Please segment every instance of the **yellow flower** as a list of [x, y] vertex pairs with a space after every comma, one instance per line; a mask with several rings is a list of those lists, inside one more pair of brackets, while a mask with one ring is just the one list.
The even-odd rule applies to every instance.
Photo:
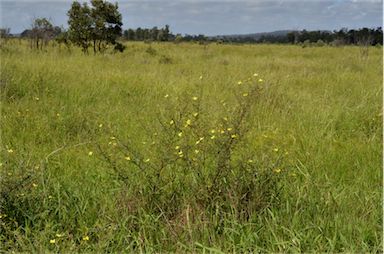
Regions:
[[217, 131], [213, 129], [209, 132], [211, 132], [213, 134]]
[[102, 128], [103, 126], [103, 124], [99, 124], [99, 126], [97, 127]]
[[248, 96], [248, 93], [243, 93], [244, 98], [245, 97]]
[[194, 151], [197, 155], [200, 151], [196, 149], [195, 151], [194, 149]]
[[264, 80], [263, 79], [259, 79], [258, 82], [263, 82]]
[[280, 150], [278, 148], [274, 148], [273, 150], [274, 152], [278, 152]]
[[280, 173], [281, 171], [281, 169], [277, 168], [273, 170], [275, 173]]
[[196, 101], [197, 99], [198, 101], [198, 97], [194, 96], [193, 98], [192, 96], [192, 100]]
[[89, 241], [89, 236], [83, 236], [82, 240], [85, 241]]
[[196, 112], [192, 114], [194, 115], [192, 116], [197, 117], [198, 115], [198, 113]]
[[191, 126], [191, 120], [189, 118], [186, 122], [185, 127], [189, 126], [190, 124]]
[[242, 81], [238, 81], [238, 83], [236, 84], [241, 85], [242, 83]]
[[87, 155], [92, 156], [93, 154], [93, 152], [91, 151], [87, 153], [89, 154]]
[[164, 97], [164, 98], [168, 98], [169, 96], [167, 93]]
[[227, 128], [228, 131], [232, 131], [232, 128]]
[[176, 150], [180, 149], [180, 146], [176, 146], [175, 148]]
[[58, 117], [61, 115], [58, 113], [55, 115]]
[[184, 155], [183, 154], [179, 154], [179, 156], [181, 159]]
[[109, 138], [112, 140], [115, 140], [117, 138], [113, 136]]
[[254, 73], [253, 76], [256, 77], [259, 75], [256, 73]]
[[36, 99], [34, 100], [39, 101], [39, 98], [37, 97], [34, 98]]
[[201, 81], [203, 78], [202, 74], [199, 78]]
[[9, 153], [13, 153], [14, 152], [13, 149], [8, 149], [7, 152]]
[[224, 130], [220, 130], [220, 133], [223, 134], [226, 132]]
[[127, 157], [126, 155], [125, 160], [130, 161], [131, 159], [128, 155]]
[[145, 163], [146, 161], [146, 163], [150, 161], [149, 157], [148, 159], [144, 160]]
[[249, 158], [248, 163], [253, 163], [253, 161], [254, 160], [250, 159]]
[[178, 135], [180, 137], [182, 137], [183, 133], [181, 132], [179, 132]]
[[183, 154], [183, 151], [179, 151], [178, 154], [181, 155]]
[[204, 138], [205, 137], [200, 137], [198, 141], [197, 140], [195, 144], [198, 145]]
[[38, 187], [38, 184], [34, 183], [32, 183], [32, 185], [34, 188]]
[[226, 117], [223, 118], [224, 121], [228, 121], [228, 118]]
[[212, 137], [211, 135], [211, 139], [215, 139], [216, 138], [214, 134]]
[[50, 242], [52, 244], [53, 244], [57, 241], [55, 239], [51, 239]]
[[237, 136], [236, 134], [232, 134], [231, 137], [232, 138], [234, 139], [238, 137]]
[[65, 236], [62, 234], [56, 234], [56, 238], [57, 236], [59, 238]]
[[174, 123], [174, 121], [172, 120], [168, 123], [171, 125], [175, 124]]

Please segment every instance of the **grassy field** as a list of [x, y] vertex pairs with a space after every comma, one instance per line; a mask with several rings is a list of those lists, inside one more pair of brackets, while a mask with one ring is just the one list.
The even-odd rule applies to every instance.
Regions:
[[0, 226], [1, 252], [199, 252], [382, 252], [382, 48], [370, 48], [367, 58], [358, 47], [311, 47], [264, 45], [235, 45], [159, 44], [129, 43], [123, 54], [83, 55], [76, 49], [47, 48], [45, 52], [34, 52], [16, 41], [1, 47], [1, 204]]

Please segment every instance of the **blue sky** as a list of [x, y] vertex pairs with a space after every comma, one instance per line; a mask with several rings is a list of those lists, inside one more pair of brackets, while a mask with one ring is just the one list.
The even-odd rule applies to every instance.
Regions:
[[[153, 0], [116, 0], [119, 4], [119, 9], [123, 16], [124, 28], [151, 27], [156, 26], [161, 27], [169, 23], [172, 32], [179, 33], [215, 35], [224, 34], [240, 34], [290, 29], [325, 30], [339, 29], [343, 27], [353, 28], [382, 26], [383, 6], [383, 0], [281, 0]], [[0, 0], [1, 14], [1, 27], [10, 27], [12, 33], [18, 33], [29, 27], [33, 18], [40, 17], [50, 18], [54, 24], [67, 26], [67, 18], [66, 14], [72, 2], [71, 0]]]

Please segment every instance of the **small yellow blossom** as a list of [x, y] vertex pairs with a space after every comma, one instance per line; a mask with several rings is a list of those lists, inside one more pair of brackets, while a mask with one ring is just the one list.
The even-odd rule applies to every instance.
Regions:
[[39, 101], [39, 98], [37, 97], [33, 98], [37, 101]]
[[232, 138], [234, 139], [238, 137], [237, 136], [236, 134], [232, 134], [231, 137]]
[[13, 149], [8, 149], [7, 152], [9, 153], [13, 153], [14, 152]]
[[198, 141], [197, 140], [195, 144], [198, 145], [204, 138], [205, 137], [200, 137]]
[[103, 127], [103, 124], [100, 123], [98, 127], [101, 128]]
[[281, 171], [281, 169], [277, 168], [273, 170], [275, 173], [280, 173]]
[[254, 73], [253, 76], [256, 77], [259, 75], [256, 73]]
[[179, 154], [179, 156], [181, 159], [184, 155], [183, 154]]
[[175, 149], [178, 150], [180, 149], [180, 146], [175, 146]]
[[85, 236], [81, 239], [84, 241], [89, 241], [89, 236]]
[[274, 148], [273, 150], [274, 152], [278, 152], [280, 150], [278, 148]]
[[213, 129], [209, 132], [211, 132], [213, 134], [217, 131]]
[[8, 176], [11, 176], [13, 174], [10, 172], [8, 172]]
[[164, 98], [168, 98], [169, 96], [167, 93], [164, 97]]
[[194, 151], [197, 155], [200, 151], [196, 149], [195, 151], [194, 149]]
[[258, 82], [263, 82], [264, 80], [263, 79], [259, 79]]
[[3, 165], [3, 163], [0, 163], [0, 167], [4, 166]]
[[56, 237], [60, 238], [64, 236], [64, 234], [56, 234]]
[[210, 139], [215, 139], [217, 137], [214, 135], [210, 137], [212, 138]]
[[253, 163], [253, 161], [254, 160], [250, 159], [249, 158], [248, 163]]
[[112, 140], [115, 140], [117, 138], [113, 136], [109, 138]]
[[236, 84], [241, 85], [242, 83], [242, 81], [238, 81], [238, 83]]
[[178, 154], [181, 155], [183, 154], [183, 151], [179, 151]]
[[196, 112], [192, 114], [194, 115], [192, 116], [197, 117], [198, 115], [198, 113]]
[[130, 156], [126, 156], [125, 159], [125, 160], [130, 161], [131, 160]]
[[58, 117], [61, 115], [58, 113], [55, 115]]
[[87, 155], [92, 156], [93, 154], [93, 152], [91, 151], [87, 153], [89, 154]]
[[228, 131], [232, 131], [232, 128], [227, 128]]
[[172, 120], [168, 123], [171, 125], [175, 124], [174, 123], [174, 121]]
[[245, 97], [248, 96], [248, 93], [243, 93], [244, 98]]
[[50, 199], [54, 198], [50, 195], [47, 197]]
[[51, 244], [55, 244], [56, 240], [55, 239], [51, 239], [50, 242]]
[[202, 74], [199, 78], [201, 81], [203, 78]]
[[192, 100], [196, 101], [197, 99], [198, 101], [198, 97], [194, 96], [193, 98], [192, 96]]
[[226, 132], [224, 130], [220, 130], [220, 133], [223, 134]]
[[178, 135], [180, 137], [182, 137], [183, 133], [181, 132], [179, 132]]
[[32, 183], [32, 185], [34, 188], [38, 187], [38, 184], [34, 183]]
[[189, 118], [186, 122], [185, 127], [189, 127], [187, 126], [191, 125], [191, 120]]
[[226, 117], [223, 118], [224, 121], [228, 121], [228, 118]]
[[150, 161], [149, 157], [148, 159], [144, 160], [145, 163], [146, 161], [146, 163]]

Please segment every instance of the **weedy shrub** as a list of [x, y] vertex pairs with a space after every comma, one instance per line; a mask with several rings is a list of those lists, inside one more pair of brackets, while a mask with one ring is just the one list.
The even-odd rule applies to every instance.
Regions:
[[147, 53], [151, 56], [156, 56], [157, 54], [156, 48], [155, 50], [154, 48], [150, 46], [144, 51]]
[[[110, 130], [110, 138], [97, 144], [98, 154], [101, 160], [109, 164], [114, 173], [126, 187], [123, 197], [119, 202], [126, 203], [117, 205], [127, 208], [123, 210], [137, 216], [142, 209], [148, 213], [158, 215], [170, 224], [175, 221], [185, 221], [186, 208], [189, 220], [210, 223], [214, 223], [219, 231], [225, 218], [229, 216], [241, 220], [247, 220], [278, 200], [279, 175], [272, 170], [280, 162], [271, 160], [268, 165], [258, 161], [247, 141], [247, 134], [250, 128], [247, 120], [251, 113], [256, 113], [254, 105], [263, 91], [263, 80], [249, 79], [236, 85], [234, 92], [235, 96], [220, 104], [219, 110], [210, 110], [213, 106], [206, 103], [202, 86], [195, 90], [196, 94], [185, 94], [173, 103], [169, 95], [165, 95], [164, 104], [159, 106], [158, 119], [148, 127], [150, 133], [145, 142], [141, 142], [134, 137], [128, 138], [120, 137], [115, 131]], [[143, 179], [138, 182], [131, 179]]]
[[173, 61], [171, 57], [165, 55], [161, 55], [159, 59], [159, 63], [162, 64], [169, 64], [173, 63]]

